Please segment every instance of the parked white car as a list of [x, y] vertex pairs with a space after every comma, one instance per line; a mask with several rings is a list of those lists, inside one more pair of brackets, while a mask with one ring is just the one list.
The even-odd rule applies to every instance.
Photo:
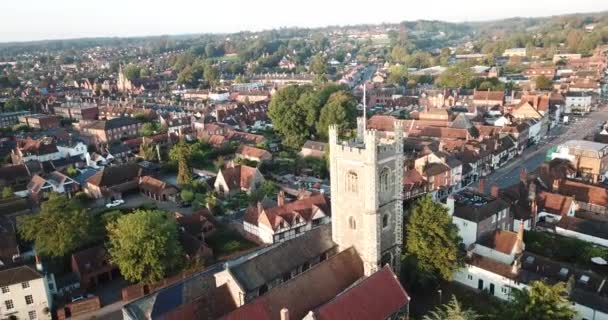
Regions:
[[107, 204], [106, 203], [106, 208], [110, 208], [118, 206], [125, 203], [125, 201], [121, 199], [117, 199], [119, 200], [116, 200]]

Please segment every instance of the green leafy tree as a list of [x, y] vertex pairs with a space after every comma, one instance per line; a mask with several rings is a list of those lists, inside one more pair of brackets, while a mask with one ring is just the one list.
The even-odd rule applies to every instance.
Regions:
[[115, 222], [109, 224], [107, 228], [109, 237], [108, 250], [111, 262], [117, 265], [125, 279], [135, 282], [152, 283], [160, 280], [171, 273], [179, 270], [184, 261], [183, 251], [179, 241], [178, 227], [176, 221], [168, 216], [166, 212], [158, 210], [137, 210], [133, 213], [119, 217]]
[[547, 90], [552, 88], [552, 83], [550, 79], [543, 75], [536, 77], [534, 81], [535, 81], [535, 85], [537, 89], [543, 90]]
[[210, 86], [212, 86], [216, 85], [219, 80], [219, 72], [217, 68], [209, 64], [206, 64], [204, 70], [204, 78]]
[[69, 166], [71, 167], [68, 167], [66, 171], [67, 175], [71, 177], [76, 177], [74, 176], [78, 175], [78, 170], [73, 166]]
[[513, 300], [509, 309], [513, 312], [512, 320], [568, 320], [573, 318], [576, 314], [567, 298], [568, 292], [565, 283], [561, 282], [554, 285], [547, 284], [541, 281], [533, 281], [528, 289], [521, 290], [513, 289]]
[[318, 94], [312, 91], [308, 91], [301, 94], [297, 102], [298, 107], [306, 111], [306, 125], [313, 129], [318, 120], [320, 112], [323, 106], [320, 101]]
[[161, 133], [162, 130], [160, 124], [156, 122], [145, 122], [140, 129], [139, 133], [143, 136], [148, 137]]
[[473, 71], [466, 65], [462, 64], [458, 64], [449, 68], [439, 76], [437, 78], [435, 82], [438, 86], [449, 88], [454, 88], [469, 87], [470, 82], [474, 77]]
[[310, 70], [316, 77], [317, 82], [321, 83], [326, 82], [326, 76], [325, 78], [327, 71], [326, 62], [326, 58], [321, 53], [317, 53], [312, 59], [310, 65]]
[[217, 204], [218, 200], [216, 194], [213, 192], [208, 192], [205, 196], [204, 201], [207, 208], [207, 209], [212, 210], [217, 207]]
[[319, 122], [317, 126], [318, 132], [322, 136], [327, 137], [329, 126], [334, 124], [338, 126], [340, 134], [344, 134], [355, 125], [357, 110], [357, 103], [354, 97], [346, 91], [340, 91], [331, 95], [329, 99], [321, 111]]
[[2, 192], [1, 195], [2, 199], [12, 198], [14, 195], [14, 190], [9, 186], [2, 188]]
[[140, 145], [139, 153], [139, 157], [143, 159], [143, 160], [150, 161], [154, 160], [157, 156], [155, 146], [151, 143], [150, 143], [145, 142]]
[[26, 110], [30, 110], [32, 107], [31, 103], [18, 98], [11, 98], [4, 103], [4, 111], [7, 112]]
[[183, 189], [180, 193], [180, 197], [182, 200], [183, 201], [189, 203], [193, 201], [194, 199], [194, 192], [190, 190], [186, 189]]
[[410, 213], [406, 228], [406, 246], [405, 250], [406, 255], [414, 259], [416, 263], [416, 268], [421, 277], [421, 280], [433, 280], [440, 279], [451, 280], [454, 272], [462, 265], [462, 258], [458, 246], [460, 240], [458, 236], [458, 228], [452, 222], [451, 218], [446, 209], [442, 204], [434, 201], [430, 196], [426, 196], [417, 201]]
[[407, 75], [408, 77], [407, 69], [405, 66], [401, 65], [394, 65], [396, 66], [391, 66], [389, 69], [389, 75], [387, 79], [387, 83], [391, 84], [400, 85], [406, 85], [408, 80]]
[[141, 78], [141, 67], [137, 65], [133, 64], [128, 64], [123, 70], [123, 72], [126, 78], [130, 80], [135, 80]]
[[423, 320], [475, 320], [481, 317], [474, 311], [470, 309], [466, 309], [462, 307], [462, 306], [455, 296], [452, 296], [451, 300], [446, 304], [437, 307], [435, 310], [424, 316]]
[[265, 180], [260, 186], [260, 187], [250, 194], [249, 199], [250, 204], [254, 204], [260, 201], [266, 197], [272, 196], [277, 194], [279, 190], [279, 187], [274, 182], [269, 180]]
[[288, 86], [278, 91], [273, 97], [269, 106], [268, 114], [273, 124], [274, 128], [283, 139], [283, 144], [289, 147], [298, 148], [302, 145], [309, 136], [309, 128], [307, 125], [307, 116], [308, 112], [300, 107], [298, 103], [300, 97], [305, 90], [303, 87], [295, 86]]
[[40, 213], [33, 215], [22, 216], [18, 218], [18, 227], [21, 237], [27, 241], [34, 241], [36, 252], [42, 256], [55, 257], [63, 257], [73, 252], [79, 247], [85, 245], [93, 240], [91, 235], [94, 234], [94, 222], [91, 214], [86, 212], [75, 199], [69, 199], [65, 196], [54, 193], [52, 193], [47, 201], [42, 203]]

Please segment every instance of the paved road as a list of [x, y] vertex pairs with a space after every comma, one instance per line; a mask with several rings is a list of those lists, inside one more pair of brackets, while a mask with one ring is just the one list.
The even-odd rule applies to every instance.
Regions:
[[[521, 156], [512, 160], [505, 166], [495, 171], [486, 178], [486, 191], [488, 191], [491, 185], [495, 183], [501, 188], [507, 187], [518, 182], [521, 170], [525, 167], [528, 172], [535, 170], [544, 162], [547, 150], [554, 146], [569, 140], [583, 139], [585, 137], [598, 131], [598, 126], [602, 123], [608, 120], [608, 104], [596, 111], [591, 113], [584, 117], [580, 117], [574, 118], [570, 124], [552, 129], [548, 136], [541, 140], [538, 145], [526, 149]], [[478, 187], [477, 183], [472, 186]]]

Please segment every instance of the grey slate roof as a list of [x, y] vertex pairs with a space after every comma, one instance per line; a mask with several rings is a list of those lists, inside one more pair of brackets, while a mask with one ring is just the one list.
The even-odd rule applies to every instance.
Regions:
[[283, 242], [276, 247], [252, 258], [240, 264], [228, 268], [237, 280], [246, 291], [251, 291], [277, 278], [310, 260], [323, 254], [336, 246], [331, 237], [331, 225], [324, 225], [302, 234], [303, 235], [291, 240]]

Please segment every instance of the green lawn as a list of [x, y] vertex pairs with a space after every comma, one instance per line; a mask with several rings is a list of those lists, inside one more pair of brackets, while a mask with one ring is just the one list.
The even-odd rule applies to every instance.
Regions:
[[256, 244], [244, 238], [240, 235], [224, 226], [219, 226], [217, 232], [206, 239], [207, 244], [213, 249], [215, 257], [218, 259], [240, 252], [256, 247]]

